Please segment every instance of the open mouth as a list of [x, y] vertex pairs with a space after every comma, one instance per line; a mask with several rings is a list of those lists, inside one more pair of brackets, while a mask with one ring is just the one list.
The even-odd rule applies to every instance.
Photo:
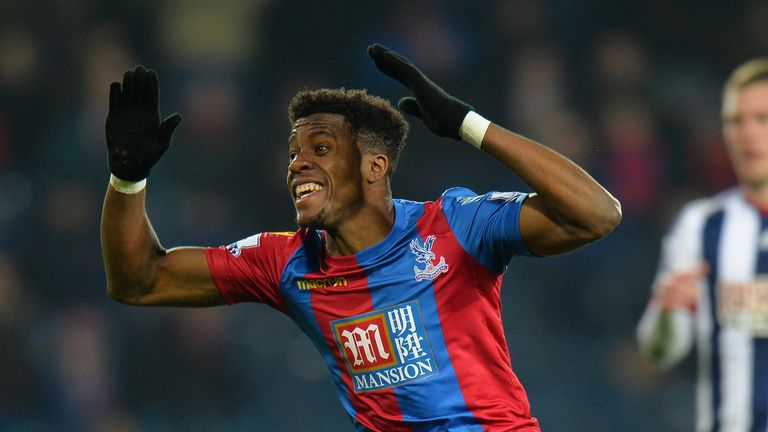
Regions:
[[310, 182], [297, 185], [294, 189], [294, 195], [297, 201], [300, 201], [310, 196], [323, 189], [324, 187], [317, 183]]

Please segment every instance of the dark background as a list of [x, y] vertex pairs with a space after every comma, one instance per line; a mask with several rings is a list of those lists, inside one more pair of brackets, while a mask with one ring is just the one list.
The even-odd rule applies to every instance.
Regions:
[[[106, 296], [98, 232], [101, 204], [109, 176], [103, 134], [109, 84], [137, 63], [159, 71], [164, 115], [179, 111], [185, 117], [170, 149], [149, 178], [148, 210], [164, 246], [226, 244], [259, 231], [292, 230], [294, 214], [284, 182], [289, 127], [285, 109], [294, 92], [306, 87], [361, 87], [394, 101], [406, 93], [398, 84], [377, 72], [364, 51], [375, 40], [404, 53], [448, 91], [474, 105], [486, 117], [555, 148], [584, 167], [622, 201], [625, 219], [612, 235], [572, 254], [544, 259], [516, 258], [508, 269], [502, 293], [505, 323], [514, 369], [526, 387], [534, 413], [545, 431], [689, 431], [693, 429], [693, 359], [670, 372], [657, 373], [639, 358], [633, 335], [654, 275], [660, 239], [682, 202], [734, 184], [719, 132], [720, 85], [730, 71], [741, 62], [768, 50], [768, 3], [761, 1], [648, 0], [644, 1], [441, 1], [113, 0], [0, 0], [0, 431], [149, 431], [160, 430], [336, 431], [353, 430], [334, 393], [319, 354], [289, 320], [261, 304], [207, 309], [138, 308], [120, 305]], [[432, 136], [416, 119], [393, 186], [395, 197], [431, 201], [449, 186], [462, 185], [477, 191], [529, 189], [498, 162], [465, 144]]]

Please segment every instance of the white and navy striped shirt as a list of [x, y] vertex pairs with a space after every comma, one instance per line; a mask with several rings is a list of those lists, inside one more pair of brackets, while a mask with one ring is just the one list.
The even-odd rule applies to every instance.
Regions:
[[638, 334], [641, 350], [647, 352], [654, 343], [662, 343], [662, 356], [656, 360], [662, 366], [670, 366], [681, 360], [690, 349], [694, 335], [698, 353], [698, 379], [696, 403], [696, 430], [700, 432], [768, 432], [768, 215], [747, 202], [740, 189], [732, 189], [710, 198], [693, 201], [685, 206], [664, 241], [657, 281], [668, 273], [693, 269], [703, 262], [709, 263], [709, 272], [701, 287], [702, 293], [695, 311], [676, 310], [671, 315], [669, 333], [667, 339], [658, 341], [660, 313], [655, 305], [649, 304], [638, 327]]

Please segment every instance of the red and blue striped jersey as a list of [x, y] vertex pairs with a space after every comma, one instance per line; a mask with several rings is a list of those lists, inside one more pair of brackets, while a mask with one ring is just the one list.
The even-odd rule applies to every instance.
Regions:
[[263, 302], [288, 315], [309, 336], [325, 360], [340, 401], [359, 431], [539, 431], [538, 421], [532, 417], [525, 391], [513, 371], [502, 325], [500, 293], [502, 275], [514, 255], [530, 255], [519, 233], [519, 213], [526, 194], [515, 192], [493, 192], [478, 196], [464, 188], [449, 189], [435, 203], [393, 199], [395, 218], [393, 229], [384, 240], [352, 256], [331, 256], [326, 252], [324, 231], [303, 228], [294, 233], [260, 233], [226, 247], [205, 249], [215, 285], [228, 303]]

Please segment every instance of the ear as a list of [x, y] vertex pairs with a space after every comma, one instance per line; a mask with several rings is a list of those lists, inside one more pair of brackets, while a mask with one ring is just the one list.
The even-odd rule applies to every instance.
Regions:
[[380, 154], [365, 154], [363, 157], [363, 174], [368, 182], [369, 183], [374, 183], [386, 178], [389, 170], [389, 161], [386, 155]]

